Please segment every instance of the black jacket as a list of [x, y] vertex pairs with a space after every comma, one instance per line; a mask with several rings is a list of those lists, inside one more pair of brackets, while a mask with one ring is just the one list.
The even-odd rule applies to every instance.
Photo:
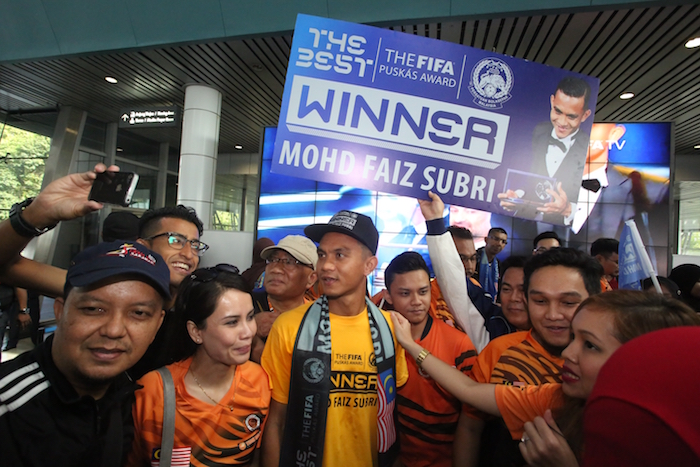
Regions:
[[97, 401], [88, 396], [80, 397], [55, 365], [51, 356], [52, 336], [47, 341], [31, 351], [0, 365], [0, 466], [24, 467], [33, 466], [118, 467], [122, 465], [133, 439], [133, 423], [131, 412], [134, 391], [138, 386], [122, 374], [112, 384], [104, 397]]

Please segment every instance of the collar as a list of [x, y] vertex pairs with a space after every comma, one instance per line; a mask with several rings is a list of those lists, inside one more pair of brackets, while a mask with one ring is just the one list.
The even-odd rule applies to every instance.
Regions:
[[557, 136], [554, 128], [552, 128], [551, 137], [563, 143], [566, 147], [568, 149], [572, 146], [574, 138], [575, 138], [579, 131], [579, 129], [564, 138], [560, 138]]
[[609, 183], [607, 175], [607, 165], [605, 166], [599, 167], [583, 177], [582, 180], [592, 180], [597, 179], [600, 183], [601, 187], [608, 187]]
[[[67, 404], [75, 404], [79, 402], [83, 399], [93, 399], [88, 396], [79, 396], [71, 384], [55, 364], [51, 354], [54, 335], [51, 335], [46, 341], [33, 350], [36, 358], [42, 370], [49, 381], [54, 392], [62, 403]], [[139, 387], [125, 372], [116, 377], [108, 389], [104, 397], [97, 402], [101, 405], [110, 405], [114, 402], [118, 402], [129, 396]]]
[[433, 320], [429, 312], [427, 315], [427, 321], [421, 336], [420, 341], [424, 340], [428, 335], [431, 329], [433, 322]]

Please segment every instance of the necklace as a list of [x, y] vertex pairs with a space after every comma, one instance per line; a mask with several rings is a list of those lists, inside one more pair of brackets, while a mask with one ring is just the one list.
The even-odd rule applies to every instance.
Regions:
[[[196, 383], [206, 397], [210, 399], [213, 403], [219, 406], [227, 408], [232, 412], [234, 410], [233, 405], [235, 401], [235, 395], [237, 387], [234, 387], [234, 392], [232, 400], [232, 405], [225, 405], [220, 403], [214, 399], [210, 396], [208, 394], [198, 380], [194, 372], [190, 368], [189, 372], [193, 377]], [[235, 372], [234, 374], [234, 381], [235, 379]]]

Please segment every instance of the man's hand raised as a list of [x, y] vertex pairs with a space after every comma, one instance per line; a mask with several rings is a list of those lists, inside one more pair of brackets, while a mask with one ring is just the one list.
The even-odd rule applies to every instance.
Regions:
[[430, 200], [418, 200], [420, 207], [422, 213], [426, 221], [437, 219], [442, 219], [445, 207], [444, 203], [439, 196], [431, 191], [429, 191], [428, 194]]
[[119, 171], [119, 167], [115, 166], [107, 167], [101, 163], [96, 165], [94, 171], [72, 174], [59, 178], [48, 185], [22, 213], [23, 219], [32, 226], [40, 229], [55, 224], [60, 221], [77, 218], [102, 208], [103, 204], [87, 199], [97, 174], [107, 171]]

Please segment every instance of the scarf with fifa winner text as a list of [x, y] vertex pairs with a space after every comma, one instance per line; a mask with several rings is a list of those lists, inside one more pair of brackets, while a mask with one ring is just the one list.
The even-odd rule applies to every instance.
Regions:
[[[311, 305], [303, 318], [298, 332], [292, 357], [289, 399], [279, 467], [296, 466], [298, 460], [310, 460], [317, 467], [322, 466], [325, 437], [325, 431], [331, 384], [331, 331], [328, 298], [324, 295]], [[390, 467], [398, 455], [398, 443], [396, 431], [398, 413], [395, 405], [396, 388], [395, 351], [393, 337], [389, 324], [377, 307], [366, 298], [370, 332], [372, 337], [378, 375], [378, 417], [377, 422], [379, 467]]]

